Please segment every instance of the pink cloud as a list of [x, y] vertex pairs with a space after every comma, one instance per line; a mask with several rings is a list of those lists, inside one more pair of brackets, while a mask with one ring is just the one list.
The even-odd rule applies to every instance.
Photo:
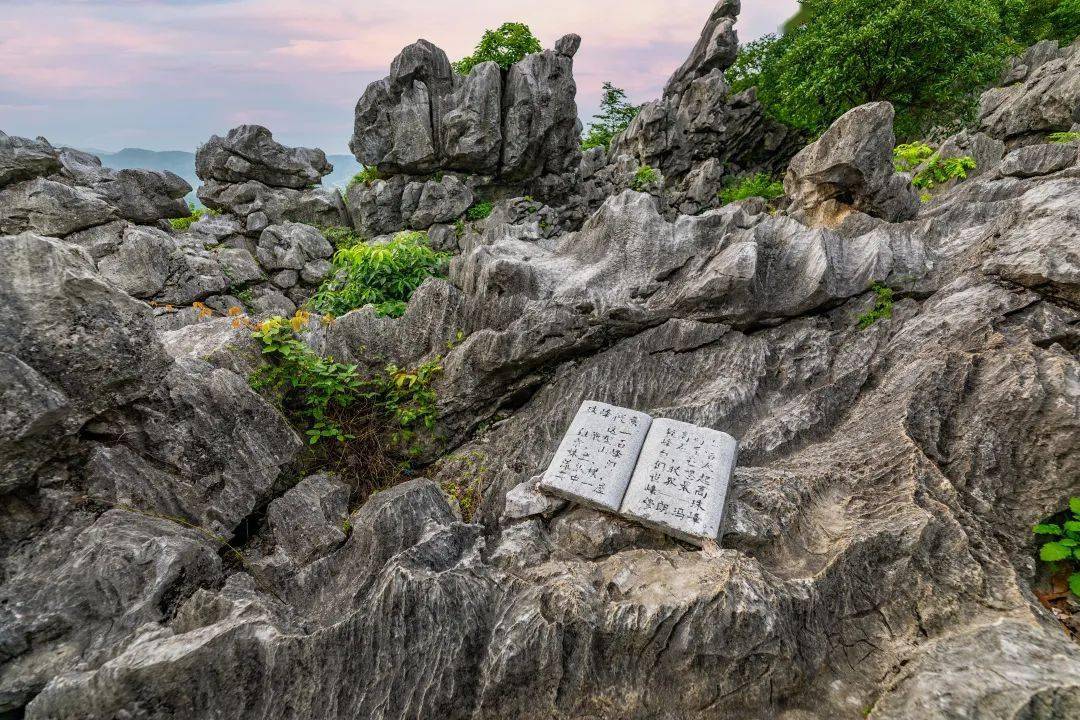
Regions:
[[[235, 124], [238, 118], [257, 118], [285, 138], [342, 151], [351, 129], [351, 107], [368, 82], [386, 74], [391, 60], [403, 46], [422, 36], [438, 44], [455, 60], [470, 51], [484, 29], [512, 19], [528, 23], [546, 47], [567, 32], [576, 32], [584, 38], [575, 66], [581, 112], [587, 119], [598, 103], [601, 82], [608, 79], [627, 89], [636, 102], [653, 98], [695, 42], [714, 0], [550, 0], [543, 4], [513, 0], [479, 0], [468, 3], [447, 3], [443, 0], [324, 0], [318, 3], [298, 3], [291, 0], [251, 0], [198, 3], [66, 2], [48, 0], [6, 7], [0, 26], [0, 102], [7, 106], [43, 106], [52, 108], [46, 128], [28, 127], [41, 122], [41, 111], [5, 111], [0, 129], [21, 134], [60, 133], [64, 141], [94, 145], [126, 132], [143, 139], [160, 129], [156, 147], [188, 147]], [[771, 31], [797, 8], [797, 0], [757, 0], [745, 2], [738, 28], [745, 39]], [[78, 101], [80, 113], [70, 112], [70, 103]]]

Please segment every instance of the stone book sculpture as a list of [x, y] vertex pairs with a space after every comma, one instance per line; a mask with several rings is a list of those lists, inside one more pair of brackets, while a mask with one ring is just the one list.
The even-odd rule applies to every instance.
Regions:
[[726, 433], [670, 419], [653, 418], [645, 413], [588, 400], [581, 405], [539, 485], [540, 489], [588, 506], [629, 517], [678, 538], [701, 546], [706, 540], [719, 540], [722, 534], [729, 483], [737, 458], [737, 441]]

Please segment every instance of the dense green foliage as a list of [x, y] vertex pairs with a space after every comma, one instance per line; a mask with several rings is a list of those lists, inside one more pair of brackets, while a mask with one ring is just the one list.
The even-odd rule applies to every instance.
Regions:
[[636, 170], [630, 185], [631, 189], [640, 192], [644, 192], [653, 184], [661, 180], [661, 175], [659, 171], [647, 165], [643, 165]]
[[725, 71], [725, 77], [731, 88], [732, 94], [741, 92], [758, 84], [765, 62], [775, 50], [776, 43], [779, 42], [779, 36], [772, 34], [768, 34], [754, 41], [741, 45], [734, 64]]
[[466, 75], [478, 64], [492, 60], [505, 70], [529, 54], [540, 52], [542, 48], [540, 43], [535, 37], [528, 26], [522, 23], [507, 22], [495, 30], [486, 30], [472, 54], [454, 63], [453, 67], [458, 74]]
[[474, 204], [466, 210], [466, 218], [472, 221], [485, 219], [490, 215], [494, 207], [493, 203], [488, 201], [482, 201]]
[[1073, 595], [1080, 597], [1080, 497], [1071, 497], [1069, 503], [1069, 511], [1062, 514], [1064, 519], [1059, 523], [1048, 522], [1035, 525], [1033, 531], [1036, 535], [1055, 538], [1043, 543], [1040, 548], [1040, 560], [1051, 564], [1051, 570], [1062, 569], [1070, 572], [1067, 579], [1068, 586]]
[[1008, 14], [1001, 12], [1001, 0], [896, 0], [887, 4], [874, 0], [804, 0], [805, 21], [778, 38], [767, 38], [743, 49], [741, 63], [730, 78], [742, 87], [757, 84], [762, 103], [775, 118], [811, 133], [820, 132], [846, 110], [866, 102], [890, 100], [897, 109], [896, 130], [901, 137], [913, 137], [932, 125], [947, 125], [971, 116], [980, 88], [999, 76], [1004, 58], [1018, 48], [1010, 38]]
[[196, 208], [192, 203], [187, 204], [191, 213], [187, 216], [182, 218], [175, 218], [168, 220], [173, 229], [179, 231], [184, 231], [189, 230], [190, 226], [206, 215], [215, 216], [221, 214], [217, 211], [204, 208]]
[[278, 316], [272, 317], [256, 326], [252, 336], [261, 343], [263, 355], [270, 361], [259, 368], [252, 377], [252, 386], [258, 390], [269, 389], [279, 393], [284, 409], [305, 418], [307, 426], [305, 431], [312, 445], [327, 437], [343, 441], [352, 438], [334, 418], [335, 410], [347, 408], [358, 398], [363, 386], [355, 365], [345, 365], [318, 355], [294, 334], [309, 318], [300, 310], [292, 320]]
[[1026, 46], [1045, 39], [1056, 40], [1063, 46], [1070, 44], [1080, 33], [1080, 0], [1004, 0], [1003, 4], [1009, 17], [1013, 35], [1021, 44]]
[[770, 201], [783, 196], [784, 191], [782, 182], [765, 173], [760, 173], [755, 175], [743, 178], [734, 178], [728, 181], [719, 192], [721, 203], [725, 205], [734, 202], [752, 197], [760, 197]]
[[857, 325], [859, 329], [865, 329], [871, 326], [879, 320], [891, 318], [893, 309], [893, 292], [891, 288], [879, 282], [875, 282], [871, 288], [875, 295], [875, 304], [873, 308], [858, 319]]
[[361, 243], [338, 250], [333, 259], [331, 274], [315, 294], [311, 304], [318, 312], [336, 316], [367, 305], [374, 305], [377, 313], [381, 315], [397, 317], [403, 314], [407, 303], [412, 294], [427, 277], [441, 273], [450, 254], [434, 251], [430, 246], [425, 232], [401, 232], [386, 243]]
[[601, 101], [600, 110], [595, 116], [582, 140], [581, 149], [586, 150], [595, 147], [601, 147], [608, 148], [613, 138], [626, 128], [640, 110], [640, 106], [635, 106], [630, 103], [624, 90], [615, 86], [610, 81], [605, 81], [602, 86], [603, 94]]
[[366, 396], [374, 401], [376, 407], [392, 419], [393, 425], [392, 441], [412, 455], [419, 454], [422, 448], [415, 442], [417, 433], [420, 429], [433, 430], [435, 426], [437, 395], [431, 386], [436, 376], [442, 372], [441, 357], [437, 357], [412, 369], [401, 367], [391, 363], [370, 382], [371, 391]]
[[939, 185], [954, 179], [966, 179], [970, 171], [976, 169], [976, 162], [972, 156], [962, 156], [947, 158], [941, 158], [931, 146], [921, 141], [898, 145], [894, 150], [894, 165], [897, 171], [913, 173], [912, 184], [917, 188], [928, 191]]

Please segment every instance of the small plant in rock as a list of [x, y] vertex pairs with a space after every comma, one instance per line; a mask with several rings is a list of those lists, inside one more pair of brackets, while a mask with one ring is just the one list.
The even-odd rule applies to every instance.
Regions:
[[410, 455], [419, 455], [424, 448], [416, 440], [419, 430], [433, 431], [435, 427], [437, 394], [432, 387], [433, 380], [443, 371], [441, 355], [410, 369], [391, 363], [370, 382], [370, 389], [364, 396], [373, 401], [374, 405], [390, 418], [394, 427], [391, 440]]
[[313, 351], [295, 334], [307, 324], [310, 316], [300, 309], [291, 320], [277, 315], [257, 325], [252, 335], [262, 345], [262, 354], [269, 362], [261, 366], [251, 377], [252, 387], [258, 390], [269, 389], [280, 397], [285, 411], [303, 416], [308, 421], [305, 432], [311, 445], [327, 438], [342, 441], [352, 438], [335, 419], [335, 411], [348, 408], [358, 397], [364, 385], [355, 366], [334, 362], [332, 358], [324, 358]]
[[371, 185], [372, 182], [381, 178], [378, 169], [374, 166], [369, 166], [364, 168], [353, 176], [348, 183], [348, 188], [358, 184]]
[[492, 202], [488, 201], [482, 201], [474, 204], [468, 208], [465, 215], [468, 220], [475, 221], [485, 219], [492, 213], [494, 206]]
[[411, 295], [427, 277], [442, 274], [450, 254], [431, 249], [426, 232], [401, 232], [388, 242], [382, 243], [363, 242], [338, 250], [333, 259], [331, 272], [313, 297], [312, 306], [316, 311], [336, 317], [357, 308], [372, 304], [379, 315], [395, 317], [401, 316]]
[[922, 141], [915, 141], [896, 146], [893, 151], [894, 167], [899, 172], [912, 172], [920, 165], [934, 155], [934, 148]]
[[603, 92], [599, 113], [594, 118], [581, 142], [581, 150], [587, 150], [596, 147], [608, 148], [614, 137], [623, 131], [640, 111], [640, 106], [633, 105], [627, 100], [627, 96], [624, 90], [615, 86], [610, 82], [605, 81], [602, 86]]
[[917, 188], [929, 191], [938, 185], [943, 184], [953, 179], [963, 180], [967, 178], [970, 171], [976, 169], [976, 162], [972, 156], [963, 156], [948, 158], [943, 158], [935, 154], [912, 179], [912, 184]]
[[1048, 538], [1040, 547], [1039, 556], [1042, 561], [1050, 564], [1050, 569], [1056, 574], [1062, 571], [1069, 571], [1066, 582], [1071, 593], [1080, 599], [1080, 497], [1072, 497], [1069, 501], [1069, 510], [1062, 514], [1059, 522], [1046, 522], [1035, 525], [1032, 531], [1041, 538]]
[[488, 472], [486, 454], [476, 450], [448, 457], [445, 462], [456, 466], [451, 478], [442, 482], [441, 486], [444, 493], [457, 503], [464, 521], [469, 523], [473, 520], [482, 500]]
[[885, 285], [879, 282], [875, 282], [870, 288], [875, 294], [875, 303], [873, 308], [858, 319], [857, 325], [860, 330], [865, 329], [871, 326], [879, 320], [891, 318], [892, 316], [894, 302], [892, 289]]
[[477, 65], [483, 62], [492, 61], [499, 65], [502, 69], [506, 70], [529, 54], [541, 52], [542, 48], [540, 43], [532, 33], [529, 27], [523, 23], [507, 22], [495, 30], [486, 30], [472, 54], [454, 63], [453, 68], [459, 74], [466, 75]]
[[652, 185], [660, 181], [661, 177], [659, 171], [647, 165], [642, 165], [635, 173], [630, 184], [631, 189], [640, 192], [644, 192]]
[[188, 206], [191, 213], [186, 217], [169, 219], [169, 222], [173, 229], [179, 231], [184, 231], [189, 230], [190, 226], [205, 216], [216, 216], [220, 214], [218, 211], [211, 210], [207, 208], [196, 208], [193, 204], [189, 203]]
[[1052, 143], [1063, 144], [1080, 141], [1080, 132], [1073, 132], [1059, 132], [1053, 133], [1048, 136], [1048, 140]]
[[765, 173], [760, 173], [749, 177], [730, 180], [719, 192], [719, 197], [723, 205], [752, 197], [760, 197], [770, 201], [783, 196], [784, 191], [782, 182]]

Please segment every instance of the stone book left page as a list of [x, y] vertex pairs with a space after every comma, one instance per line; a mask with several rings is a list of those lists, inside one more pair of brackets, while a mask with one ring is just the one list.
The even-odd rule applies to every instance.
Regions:
[[540, 489], [566, 498], [578, 503], [611, 512], [618, 512], [641, 449], [653, 419], [647, 414], [595, 401], [584, 401], [567, 431], [539, 485]]

